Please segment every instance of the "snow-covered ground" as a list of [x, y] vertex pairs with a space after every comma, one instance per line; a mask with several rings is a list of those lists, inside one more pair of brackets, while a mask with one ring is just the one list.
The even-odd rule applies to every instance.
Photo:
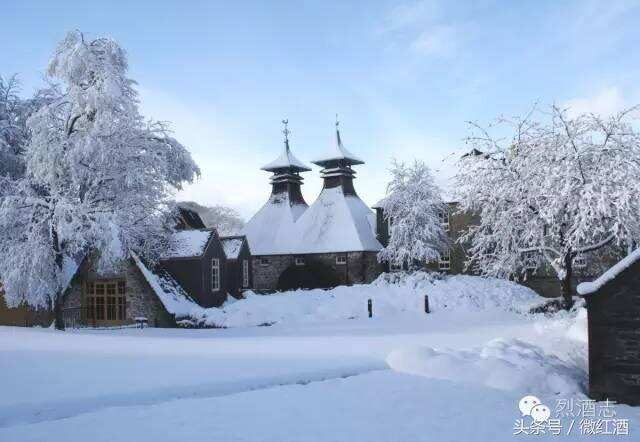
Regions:
[[[521, 417], [517, 403], [524, 394], [533, 394], [552, 407], [557, 399], [580, 399], [586, 376], [584, 369], [586, 321], [583, 310], [549, 317], [525, 315], [510, 307], [466, 301], [470, 290], [450, 294], [446, 309], [434, 289], [433, 313], [426, 315], [410, 309], [392, 309], [371, 319], [358, 315], [353, 319], [316, 316], [313, 321], [286, 320], [287, 316], [269, 327], [239, 327], [224, 329], [139, 329], [57, 332], [47, 329], [0, 328], [0, 441], [230, 441], [409, 441], [422, 440], [445, 441], [501, 441], [535, 436], [513, 436], [514, 422]], [[640, 430], [640, 411], [619, 405], [618, 416], [629, 419], [630, 441]], [[584, 440], [577, 426], [567, 438]], [[383, 295], [370, 288], [380, 298], [373, 305], [381, 305]], [[284, 308], [274, 297], [278, 312]], [[358, 293], [367, 285], [352, 289]]]

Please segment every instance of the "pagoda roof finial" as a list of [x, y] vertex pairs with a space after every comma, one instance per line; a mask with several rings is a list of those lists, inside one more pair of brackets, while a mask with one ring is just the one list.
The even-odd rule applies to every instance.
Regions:
[[336, 141], [334, 146], [322, 156], [311, 162], [322, 167], [328, 167], [331, 163], [340, 162], [350, 165], [365, 164], [362, 160], [350, 152], [343, 146], [339, 128], [340, 122], [338, 118], [338, 114], [336, 114], [336, 119], [335, 123], [336, 129]]
[[275, 173], [279, 173], [287, 171], [298, 172], [310, 171], [311, 169], [305, 164], [294, 156], [291, 152], [289, 141], [290, 130], [288, 128], [288, 119], [283, 119], [282, 123], [284, 127], [282, 131], [284, 135], [284, 152], [276, 159], [261, 168], [261, 170], [270, 171]]
[[282, 122], [284, 126], [282, 133], [284, 134], [284, 140], [286, 151], [290, 151], [289, 143], [289, 139], [288, 137], [291, 132], [288, 128], [288, 119], [283, 119]]

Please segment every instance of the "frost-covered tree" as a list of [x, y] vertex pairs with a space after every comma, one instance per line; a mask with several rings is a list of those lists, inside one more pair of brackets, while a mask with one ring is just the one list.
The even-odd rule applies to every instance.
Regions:
[[208, 206], [204, 206], [192, 201], [179, 202], [179, 205], [197, 212], [201, 217], [205, 225], [210, 228], [215, 228], [219, 234], [223, 236], [239, 234], [244, 226], [244, 222], [240, 215], [235, 209], [222, 205]]
[[164, 222], [169, 215], [169, 203], [175, 189], [192, 180], [199, 171], [187, 150], [169, 134], [164, 124], [143, 119], [138, 110], [138, 97], [132, 80], [127, 77], [127, 61], [125, 53], [114, 40], [106, 38], [86, 40], [80, 32], [71, 32], [58, 46], [48, 65], [47, 74], [60, 84], [59, 94], [30, 117], [27, 124], [32, 136], [24, 151], [25, 173], [16, 179], [2, 178], [0, 198], [0, 272], [7, 304], [13, 306], [25, 302], [33, 306], [55, 305], [57, 327], [61, 327], [61, 293], [65, 279], [65, 261], [83, 254], [100, 251], [101, 266], [109, 266], [128, 249], [151, 259], [155, 258], [166, 236]]
[[476, 212], [480, 218], [480, 225], [473, 228], [460, 240], [469, 244], [470, 259], [484, 274], [504, 277], [523, 276], [529, 270], [545, 266], [553, 269], [561, 281], [563, 300], [568, 308], [572, 303], [573, 288], [571, 282], [575, 258], [610, 247], [627, 248], [640, 237], [640, 135], [633, 127], [633, 117], [638, 109], [632, 108], [608, 118], [588, 113], [571, 118], [566, 110], [553, 105], [543, 112], [535, 109], [523, 118], [501, 119], [491, 130], [501, 130], [504, 138], [497, 138], [478, 125], [472, 124], [473, 132], [467, 141], [474, 149], [461, 160], [457, 183], [462, 210]]
[[20, 90], [20, 82], [15, 74], [6, 80], [0, 75], [0, 176], [8, 176], [16, 178], [24, 173], [24, 150], [29, 141], [29, 132], [27, 126], [27, 119], [42, 106], [50, 101], [55, 91], [55, 85], [38, 91], [31, 99], [23, 99], [19, 96]]
[[441, 216], [447, 208], [442, 199], [440, 190], [435, 183], [428, 167], [422, 162], [417, 160], [409, 165], [394, 160], [390, 169], [392, 178], [387, 187], [386, 197], [379, 204], [389, 225], [389, 244], [379, 252], [378, 259], [382, 262], [387, 262], [397, 265], [407, 264], [410, 268], [415, 264], [439, 259], [440, 253], [449, 247], [447, 234], [444, 229]]

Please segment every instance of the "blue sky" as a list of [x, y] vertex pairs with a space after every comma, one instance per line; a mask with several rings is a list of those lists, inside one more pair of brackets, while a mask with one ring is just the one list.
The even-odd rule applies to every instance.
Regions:
[[[344, 144], [368, 163], [359, 167], [356, 189], [369, 205], [384, 195], [389, 159], [423, 159], [435, 170], [443, 186], [454, 167], [454, 158], [463, 151], [468, 119], [486, 123], [500, 114], [511, 115], [525, 112], [534, 102], [567, 104], [577, 111], [609, 112], [639, 102], [640, 57], [636, 55], [640, 37], [640, 3], [609, 1], [477, 1], [471, 2], [423, 1], [286, 1], [225, 2], [114, 1], [23, 1], [3, 5], [1, 75], [20, 74], [26, 94], [39, 85], [50, 53], [68, 30], [79, 29], [89, 36], [112, 36], [128, 51], [132, 78], [138, 81], [144, 115], [172, 122], [177, 138], [190, 148], [204, 175], [177, 196], [206, 204], [227, 203], [248, 217], [268, 198], [268, 175], [258, 168], [278, 155], [282, 146], [281, 119], [289, 118], [293, 152], [306, 162], [333, 142], [334, 116], [339, 113]], [[321, 188], [317, 167], [305, 175], [304, 196], [312, 203]]]

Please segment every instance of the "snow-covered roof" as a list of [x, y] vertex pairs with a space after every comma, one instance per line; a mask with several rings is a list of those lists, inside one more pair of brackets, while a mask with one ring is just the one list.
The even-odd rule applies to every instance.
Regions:
[[174, 232], [171, 237], [169, 247], [161, 257], [163, 259], [176, 258], [197, 257], [203, 254], [209, 241], [209, 240], [214, 233], [214, 229], [201, 229], [197, 230], [185, 230]]
[[327, 151], [311, 162], [323, 167], [328, 163], [333, 161], [342, 160], [352, 165], [359, 164], [364, 164], [364, 161], [349, 151], [343, 146], [340, 135], [339, 130], [336, 130], [336, 136], [335, 141], [328, 151]]
[[298, 254], [311, 253], [321, 253], [359, 251], [379, 251], [382, 247], [375, 235], [375, 215], [360, 198], [354, 195], [345, 195], [341, 187], [323, 189], [316, 201], [309, 207], [296, 223], [296, 237], [299, 241], [294, 250]]
[[577, 287], [577, 291], [579, 295], [589, 295], [594, 293], [597, 291], [607, 283], [613, 280], [621, 273], [636, 262], [640, 260], [640, 249], [637, 249], [617, 263], [595, 280], [591, 282], [586, 282], [580, 283]]
[[287, 192], [272, 195], [265, 204], [247, 223], [242, 232], [246, 236], [252, 255], [275, 255], [292, 253], [292, 248], [295, 240], [292, 234], [295, 222], [308, 209], [306, 203], [298, 203], [290, 201]]
[[196, 316], [203, 311], [203, 308], [196, 303], [185, 291], [175, 279], [164, 269], [156, 269], [152, 270], [132, 251], [131, 255], [136, 265], [159, 299], [167, 311], [178, 319], [186, 318]]
[[221, 237], [220, 239], [222, 246], [224, 252], [227, 259], [237, 259], [241, 250], [244, 240], [244, 236], [233, 236], [229, 237]]
[[285, 145], [284, 150], [280, 156], [273, 161], [267, 164], [261, 168], [261, 170], [270, 171], [275, 171], [283, 169], [293, 169], [299, 171], [309, 171], [312, 169], [294, 156], [289, 147], [288, 141], [285, 141]]

